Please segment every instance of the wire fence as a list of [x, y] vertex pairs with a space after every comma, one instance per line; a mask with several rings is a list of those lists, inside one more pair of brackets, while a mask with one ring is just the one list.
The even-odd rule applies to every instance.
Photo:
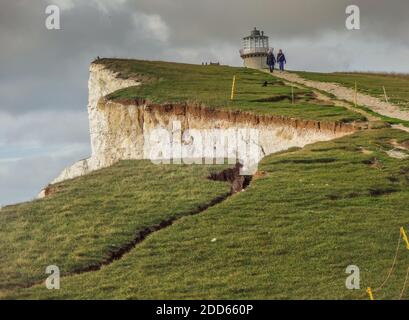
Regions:
[[[402, 238], [404, 241], [407, 249], [409, 250], [409, 243], [408, 238], [405, 231], [403, 227], [401, 227], [393, 260], [391, 267], [389, 269], [386, 277], [379, 287], [372, 289], [368, 287], [366, 292], [368, 293], [370, 299], [374, 301], [374, 293], [379, 293], [384, 287], [390, 278], [396, 268], [400, 246], [402, 242]], [[406, 291], [406, 288], [408, 284], [409, 274], [409, 265], [407, 268], [403, 286], [400, 291], [399, 300], [403, 300], [402, 299]]]

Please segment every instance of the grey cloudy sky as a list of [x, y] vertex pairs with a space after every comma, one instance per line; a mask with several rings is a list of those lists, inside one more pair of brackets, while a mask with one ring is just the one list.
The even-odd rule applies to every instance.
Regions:
[[[363, 70], [409, 72], [409, 0], [310, 0], [306, 1], [292, 0], [118, 0], [0, 0], [0, 204], [7, 204], [30, 199], [66, 166], [90, 154], [86, 106], [88, 65], [96, 57], [126, 57], [155, 60], [166, 60], [199, 63], [212, 60], [232, 65], [242, 65], [238, 52], [242, 38], [254, 27], [259, 27], [269, 35], [272, 47], [285, 49], [290, 68], [302, 70], [333, 71]], [[345, 27], [345, 8], [352, 3], [361, 8], [361, 31], [348, 31]], [[61, 30], [50, 31], [45, 28], [45, 7], [50, 4], [57, 4], [61, 10]]]

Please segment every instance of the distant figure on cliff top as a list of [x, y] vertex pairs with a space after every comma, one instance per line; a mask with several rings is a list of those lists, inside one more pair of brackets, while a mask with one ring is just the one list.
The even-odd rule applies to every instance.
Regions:
[[271, 73], [273, 73], [276, 61], [276, 59], [273, 52], [273, 49], [271, 49], [268, 51], [267, 60], [267, 65], [269, 66], [270, 72]]
[[277, 61], [279, 64], [280, 71], [284, 71], [284, 64], [288, 63], [287, 62], [284, 54], [280, 48], [278, 55], [277, 56]]

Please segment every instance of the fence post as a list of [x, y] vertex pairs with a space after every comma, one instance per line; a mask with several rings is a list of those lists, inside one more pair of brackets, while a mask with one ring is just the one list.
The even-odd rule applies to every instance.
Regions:
[[356, 108], [358, 103], [357, 102], [357, 83], [355, 80], [355, 89], [354, 100], [355, 108]]
[[369, 286], [366, 291], [368, 293], [370, 300], [374, 300], [374, 298], [372, 290]]
[[383, 86], [383, 90], [385, 98], [385, 100], [389, 105], [389, 102], [385, 87], [386, 86]]
[[231, 100], [234, 100], [235, 87], [236, 77], [234, 74], [232, 85], [231, 94]]
[[409, 250], [409, 243], [408, 238], [403, 227], [401, 227], [400, 230], [401, 235], [406, 244], [407, 249]]
[[292, 104], [294, 105], [295, 100], [294, 93], [294, 86], [292, 85], [291, 89], [292, 87]]

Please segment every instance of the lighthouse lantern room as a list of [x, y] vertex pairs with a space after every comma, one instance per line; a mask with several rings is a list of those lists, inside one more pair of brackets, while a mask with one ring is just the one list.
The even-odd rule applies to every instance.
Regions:
[[263, 31], [257, 30], [257, 28], [254, 28], [249, 36], [243, 38], [243, 47], [240, 51], [240, 55], [244, 62], [244, 66], [250, 68], [259, 69], [268, 68], [266, 61], [269, 48], [269, 41], [267, 36], [265, 36]]

